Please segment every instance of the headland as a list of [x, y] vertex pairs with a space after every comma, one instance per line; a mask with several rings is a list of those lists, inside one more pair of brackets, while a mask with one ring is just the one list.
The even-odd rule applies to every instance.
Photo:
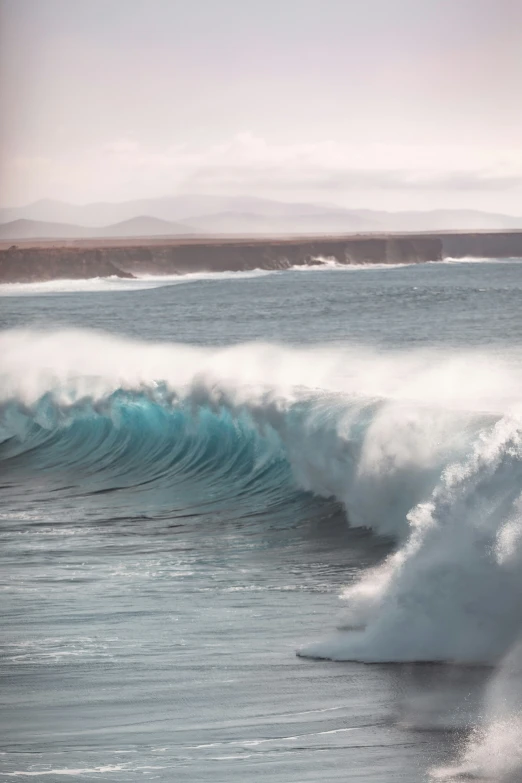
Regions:
[[309, 236], [278, 238], [200, 237], [153, 237], [112, 239], [36, 240], [0, 244], [0, 283], [35, 282], [62, 279], [85, 279], [110, 276], [126, 278], [147, 274], [172, 275], [199, 272], [244, 271], [258, 269], [275, 270], [316, 264], [325, 259], [332, 259], [341, 264], [403, 264], [441, 261], [448, 257], [456, 258], [471, 257], [489, 258], [522, 257], [522, 231], [483, 231], [483, 232], [356, 234], [333, 236]]

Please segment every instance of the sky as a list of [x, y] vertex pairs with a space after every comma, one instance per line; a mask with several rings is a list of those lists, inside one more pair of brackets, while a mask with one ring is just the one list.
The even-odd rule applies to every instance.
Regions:
[[73, 202], [118, 201], [183, 193], [246, 194], [288, 201], [310, 201], [356, 208], [400, 210], [407, 209], [468, 208], [522, 215], [522, 0], [148, 0], [0, 0], [0, 206], [20, 206], [45, 197]]

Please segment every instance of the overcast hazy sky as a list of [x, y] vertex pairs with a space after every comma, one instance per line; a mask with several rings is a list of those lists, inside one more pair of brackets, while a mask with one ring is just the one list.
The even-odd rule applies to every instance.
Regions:
[[522, 214], [522, 0], [0, 0], [0, 202], [7, 207], [46, 197], [75, 201], [118, 200], [183, 192], [251, 194], [290, 200], [314, 200], [356, 207], [399, 209], [445, 207], [471, 207]]

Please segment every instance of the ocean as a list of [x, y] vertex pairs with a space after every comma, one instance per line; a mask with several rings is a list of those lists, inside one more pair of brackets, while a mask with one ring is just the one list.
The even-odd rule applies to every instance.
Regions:
[[181, 278], [114, 279], [0, 286], [1, 679], [1, 777], [46, 781], [161, 781], [167, 783], [413, 783], [478, 779], [513, 783], [522, 780], [522, 261], [491, 261], [191, 275]]

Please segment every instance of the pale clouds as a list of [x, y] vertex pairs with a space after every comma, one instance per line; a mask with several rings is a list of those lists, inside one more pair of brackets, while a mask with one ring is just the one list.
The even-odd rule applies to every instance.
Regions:
[[290, 144], [272, 143], [252, 132], [241, 132], [223, 143], [205, 146], [173, 143], [164, 147], [147, 146], [130, 134], [98, 146], [54, 156], [16, 156], [3, 162], [4, 202], [24, 202], [34, 198], [49, 197], [75, 201], [118, 200], [177, 193], [203, 192], [236, 195], [245, 193], [290, 200], [332, 201], [347, 206], [405, 208], [421, 205], [446, 206], [448, 190], [461, 206], [508, 210], [522, 188], [522, 148], [499, 149], [476, 146], [436, 146], [381, 144], [353, 145], [331, 140]]
[[351, 207], [394, 209], [470, 207], [521, 214], [522, 84], [522, 0], [208, 0], [0, 0], [0, 204], [22, 204], [44, 197], [74, 201], [117, 200], [189, 192], [257, 195], [292, 200], [332, 201]]

